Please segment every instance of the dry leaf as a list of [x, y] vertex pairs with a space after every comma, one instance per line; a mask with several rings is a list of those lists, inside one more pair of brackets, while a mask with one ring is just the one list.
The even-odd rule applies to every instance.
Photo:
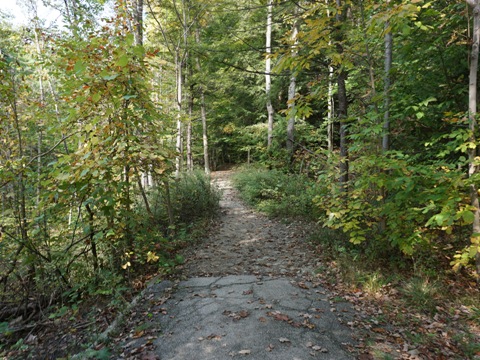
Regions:
[[251, 350], [242, 350], [238, 352], [238, 354], [243, 355], [249, 355], [251, 352]]

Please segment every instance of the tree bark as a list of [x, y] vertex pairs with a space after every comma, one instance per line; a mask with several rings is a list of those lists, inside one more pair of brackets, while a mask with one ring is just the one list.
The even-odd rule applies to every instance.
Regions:
[[271, 99], [271, 42], [272, 26], [272, 22], [273, 0], [268, 0], [267, 11], [267, 17], [266, 40], [266, 72], [265, 76], [266, 86], [266, 103], [268, 123], [268, 133], [267, 146], [270, 147], [273, 142], [274, 112]]
[[[346, 82], [347, 74], [344, 69], [340, 69], [337, 79], [338, 93], [338, 116], [340, 123], [340, 161], [339, 165], [340, 173], [339, 181], [341, 192], [348, 192], [349, 168], [348, 157], [347, 126], [348, 106], [348, 102], [346, 88]], [[336, 18], [339, 28], [345, 20], [345, 9], [343, 9], [341, 0], [336, 0], [337, 10]], [[343, 57], [343, 47], [342, 43], [343, 39], [343, 33], [340, 27], [336, 37], [337, 45], [337, 52]]]
[[393, 36], [391, 30], [389, 29], [390, 25], [388, 21], [385, 24], [386, 33], [384, 41], [385, 47], [385, 63], [384, 94], [384, 117], [383, 128], [382, 147], [382, 151], [385, 152], [390, 149], [390, 98], [391, 78], [390, 75], [392, 64], [392, 58]]
[[[329, 63], [328, 69], [329, 73], [328, 78], [327, 106], [327, 139], [328, 157], [330, 158], [333, 153], [334, 146], [333, 141], [334, 126], [333, 128], [334, 110], [333, 88], [334, 82], [334, 70], [333, 66]], [[330, 11], [328, 7], [329, 0], [325, 0], [327, 7], [327, 17], [330, 18]], [[329, 38], [329, 47], [332, 42]]]
[[182, 164], [183, 150], [182, 133], [183, 129], [181, 117], [182, 105], [182, 88], [183, 84], [182, 77], [182, 67], [183, 65], [179, 58], [178, 49], [175, 54], [176, 81], [177, 95], [177, 112], [178, 110], [177, 119], [177, 124], [176, 147], [177, 154], [176, 159], [176, 170], [175, 175], [177, 179], [180, 175]]
[[[480, 41], [480, 0], [466, 0], [473, 10], [473, 31], [472, 48], [470, 62], [469, 87], [469, 128], [471, 133], [469, 142], [476, 143], [475, 133], [477, 129], [477, 88], [478, 64]], [[478, 190], [477, 186], [473, 180], [470, 185], [471, 204], [473, 207], [474, 218], [472, 228], [472, 245], [476, 247], [475, 262], [476, 260], [476, 273], [480, 282], [480, 208]], [[468, 149], [468, 153], [469, 163], [468, 174], [470, 178], [477, 174], [479, 170], [476, 164], [477, 151], [476, 147]]]
[[[204, 170], [207, 175], [211, 173], [209, 160], [208, 139], [207, 118], [206, 114], [205, 99], [205, 92], [204, 85], [200, 83], [199, 87], [200, 97], [200, 104], [202, 127], [203, 150], [204, 162]], [[195, 40], [197, 45], [200, 44], [200, 31], [197, 25], [195, 32]], [[201, 65], [199, 57], [197, 55], [196, 60], [196, 66], [199, 73], [201, 72]]]
[[193, 131], [192, 127], [193, 111], [194, 102], [193, 95], [193, 85], [191, 85], [190, 88], [189, 99], [188, 110], [189, 118], [187, 124], [187, 131], [186, 138], [187, 146], [186, 144], [187, 152], [187, 171], [193, 171], [194, 168], [193, 163], [193, 152], [192, 148], [193, 140]]
[[138, 45], [143, 45], [143, 16], [144, 0], [132, 0], [133, 14], [134, 25], [133, 23], [134, 30], [135, 44]]
[[[295, 111], [295, 104], [296, 82], [296, 75], [294, 70], [291, 71], [288, 93], [288, 111], [287, 134], [287, 151], [291, 160], [294, 154], [294, 150], [295, 120], [296, 116]], [[294, 12], [294, 22], [292, 28], [291, 38], [292, 44], [291, 49], [292, 55], [290, 56], [294, 57], [297, 55], [298, 35], [298, 22], [296, 18], [298, 13], [298, 9], [295, 3]]]

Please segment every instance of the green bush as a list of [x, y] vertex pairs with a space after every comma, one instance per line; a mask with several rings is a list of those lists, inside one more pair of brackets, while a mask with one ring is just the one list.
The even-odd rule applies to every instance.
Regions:
[[315, 184], [312, 180], [302, 175], [287, 174], [277, 170], [255, 169], [251, 167], [235, 175], [233, 180], [235, 186], [240, 192], [242, 197], [246, 202], [271, 216], [286, 217], [300, 217], [313, 220], [317, 220], [320, 215], [319, 211], [313, 206], [312, 200], [316, 194]]
[[[217, 188], [210, 183], [210, 179], [202, 172], [196, 171], [194, 172], [182, 174], [179, 179], [173, 179], [165, 183], [160, 184], [150, 195], [150, 199], [155, 223], [159, 228], [163, 229], [165, 236], [168, 232], [167, 229], [171, 226], [188, 225], [202, 218], [212, 218], [216, 213], [219, 207], [220, 194]], [[170, 202], [174, 225], [171, 224], [168, 206]]]
[[195, 171], [197, 172], [187, 173], [173, 183], [171, 187], [172, 204], [175, 216], [177, 221], [183, 224], [187, 224], [201, 218], [211, 218], [216, 214], [219, 207], [220, 194], [217, 188], [211, 184], [210, 180], [203, 172]]

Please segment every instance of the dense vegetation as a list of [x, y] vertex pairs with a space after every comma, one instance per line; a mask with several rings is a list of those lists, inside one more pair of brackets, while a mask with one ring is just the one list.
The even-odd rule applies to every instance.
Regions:
[[257, 163], [270, 171], [252, 172], [237, 181], [246, 198], [274, 215], [303, 216], [346, 234], [333, 237], [336, 249], [352, 249], [351, 257], [363, 255], [405, 268], [420, 261], [435, 265], [441, 255], [443, 269], [474, 280], [480, 271], [480, 213], [478, 203], [478, 172], [476, 108], [476, 78], [480, 37], [478, 1], [376, 0], [277, 1], [267, 0], [116, 0], [72, 0], [44, 2], [63, 16], [56, 25], [38, 16], [38, 0], [22, 0], [29, 23], [15, 26], [7, 15], [0, 12], [0, 198], [0, 334], [12, 334], [8, 323], [13, 318], [32, 319], [88, 296], [111, 295], [146, 272], [165, 271], [180, 260], [173, 251], [184, 242], [193, 223], [214, 214], [219, 198], [205, 177], [193, 170], [201, 167], [206, 174], [227, 164]]

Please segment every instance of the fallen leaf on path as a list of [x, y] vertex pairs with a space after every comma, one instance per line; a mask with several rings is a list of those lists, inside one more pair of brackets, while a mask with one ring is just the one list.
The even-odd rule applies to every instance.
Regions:
[[264, 317], [260, 317], [258, 320], [261, 322], [267, 322], [267, 319]]
[[308, 290], [309, 288], [304, 282], [301, 282], [297, 283], [297, 286], [303, 289], [304, 289]]
[[279, 341], [282, 343], [290, 343], [290, 340], [286, 338], [279, 338]]
[[238, 313], [227, 310], [225, 310], [222, 314], [226, 316], [231, 317], [235, 320], [240, 320], [240, 319], [248, 317], [250, 314], [247, 310], [242, 310], [238, 312]]
[[251, 352], [251, 350], [242, 350], [238, 352], [240, 355], [249, 355]]
[[266, 351], [270, 352], [274, 349], [274, 345], [273, 344], [269, 344], [267, 348], [266, 347]]
[[142, 354], [141, 360], [159, 360], [159, 357], [153, 353], [147, 353], [143, 355]]
[[291, 321], [290, 317], [289, 316], [278, 311], [273, 311], [275, 312], [267, 312], [267, 315], [272, 317], [276, 320], [281, 321], [287, 321], [285, 322]]
[[144, 331], [138, 331], [131, 337], [135, 339], [142, 337], [144, 335]]
[[242, 310], [238, 313], [238, 317], [239, 316], [242, 318], [244, 318], [249, 316], [249, 312], [246, 310]]
[[208, 340], [219, 340], [223, 337], [221, 335], [213, 334], [210, 335], [205, 338]]

